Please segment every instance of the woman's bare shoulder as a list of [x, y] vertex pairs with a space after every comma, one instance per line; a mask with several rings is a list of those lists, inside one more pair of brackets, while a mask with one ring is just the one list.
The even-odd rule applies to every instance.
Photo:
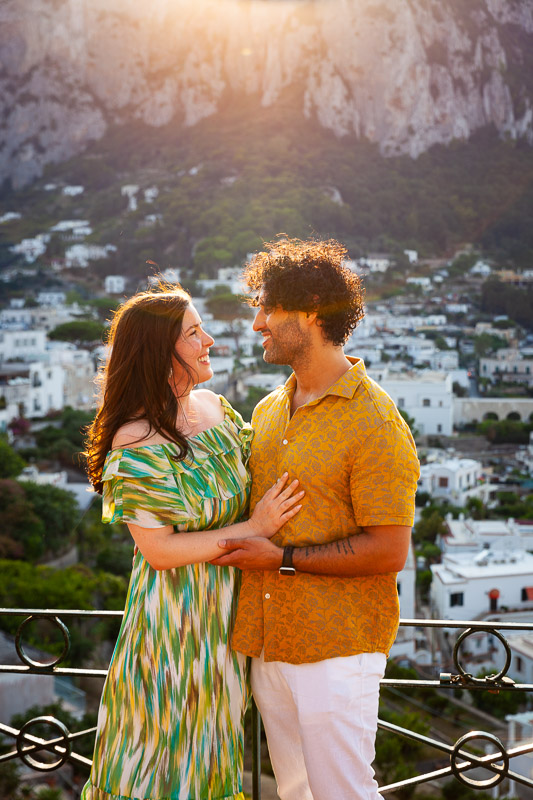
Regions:
[[112, 448], [128, 447], [132, 445], [139, 445], [146, 444], [149, 437], [150, 439], [150, 428], [148, 420], [136, 420], [126, 423], [119, 428], [113, 437]]
[[207, 389], [194, 389], [195, 398], [201, 403], [212, 407], [213, 408], [220, 409], [222, 405], [219, 395]]

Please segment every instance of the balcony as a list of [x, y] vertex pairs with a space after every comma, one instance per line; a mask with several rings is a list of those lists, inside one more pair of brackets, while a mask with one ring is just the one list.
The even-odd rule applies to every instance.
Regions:
[[[444, 741], [432, 725], [428, 735], [380, 718], [378, 725], [383, 735], [405, 739], [434, 753], [434, 759], [426, 759], [428, 768], [403, 779], [390, 782], [381, 781], [380, 794], [395, 797], [410, 797], [417, 786], [453, 779], [471, 789], [490, 790], [496, 798], [499, 786], [507, 796], [533, 797], [533, 791], [533, 736], [523, 739], [516, 733], [522, 723], [533, 726], [533, 711], [509, 717], [510, 739], [492, 732], [476, 729], [460, 732], [452, 719], [446, 721], [455, 735], [454, 741]], [[511, 651], [504, 634], [533, 631], [533, 622], [516, 623], [475, 620], [467, 621], [404, 619], [399, 624], [404, 628], [427, 629], [427, 635], [454, 630], [459, 633], [446, 666], [450, 670], [431, 677], [414, 679], [383, 678], [382, 695], [406, 696], [424, 689], [454, 694], [454, 690], [467, 689], [473, 692], [506, 693], [532, 693], [533, 683], [516, 683], [507, 674], [511, 664]], [[19, 663], [0, 664], [0, 675], [30, 676], [35, 675], [104, 680], [107, 670], [64, 666], [71, 644], [70, 624], [78, 625], [119, 623], [123, 612], [45, 609], [3, 609], [0, 614], [3, 621], [9, 618], [16, 628], [14, 647]], [[96, 727], [71, 733], [62, 722], [51, 715], [27, 720], [17, 729], [0, 719], [0, 734], [8, 744], [0, 754], [0, 765], [17, 759], [36, 772], [51, 773], [67, 764], [90, 767], [90, 759], [75, 751], [81, 740], [92, 741]], [[480, 678], [468, 673], [463, 663], [469, 637], [490, 634], [498, 640], [505, 662], [499, 672]], [[30, 656], [24, 642], [27, 626], [45, 619], [60, 632], [61, 652], [45, 664]], [[251, 735], [252, 799], [261, 799], [261, 720], [254, 705], [251, 717]], [[515, 763], [527, 761], [525, 772], [515, 769]], [[412, 699], [413, 707], [425, 707], [422, 702]], [[480, 718], [490, 722], [490, 716], [480, 713]]]

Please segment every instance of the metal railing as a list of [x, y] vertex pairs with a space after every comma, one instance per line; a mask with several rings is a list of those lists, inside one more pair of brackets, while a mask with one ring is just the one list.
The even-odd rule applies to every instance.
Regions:
[[[517, 623], [493, 621], [462, 621], [415, 619], [402, 619], [399, 624], [404, 627], [463, 630], [454, 644], [452, 656], [453, 671], [440, 673], [438, 679], [408, 679], [384, 678], [380, 686], [395, 689], [423, 688], [451, 690], [459, 688], [479, 692], [533, 692], [533, 684], [517, 683], [507, 675], [511, 662], [511, 648], [502, 632], [533, 631], [533, 623]], [[512, 758], [533, 752], [533, 740], [508, 749], [497, 736], [490, 732], [474, 730], [460, 736], [453, 745], [383, 720], [378, 720], [378, 728], [433, 748], [449, 757], [449, 766], [379, 787], [382, 795], [451, 776], [471, 788], [489, 790], [506, 779], [533, 788], [533, 780], [510, 769]], [[122, 612], [51, 609], [16, 609], [0, 608], [0, 616], [24, 616], [15, 634], [15, 648], [21, 664], [0, 665], [0, 673], [104, 678], [108, 670], [74, 668], [61, 665], [70, 650], [70, 632], [63, 619], [122, 618]], [[85, 736], [94, 736], [96, 727], [73, 733], [69, 732], [63, 723], [54, 717], [46, 716], [28, 720], [19, 730], [0, 722], [0, 734], [15, 742], [13, 748], [0, 755], [0, 765], [16, 758], [36, 770], [46, 772], [58, 769], [68, 761], [89, 767], [92, 761], [74, 751], [76, 741]], [[480, 678], [468, 673], [461, 661], [461, 647], [469, 636], [481, 633], [489, 634], [499, 639], [505, 655], [505, 665], [496, 673]], [[47, 619], [59, 629], [63, 642], [62, 652], [45, 664], [28, 656], [23, 643], [24, 630], [29, 623], [39, 619]], [[252, 800], [261, 800], [261, 720], [254, 703], [252, 710]], [[490, 744], [496, 751], [483, 755], [466, 749], [476, 742]], [[480, 768], [492, 774], [482, 781], [469, 776], [468, 772]], [[51, 731], [46, 739], [43, 734], [43, 726]], [[45, 752], [47, 758], [39, 759], [37, 754]], [[35, 727], [41, 735], [30, 732]]]

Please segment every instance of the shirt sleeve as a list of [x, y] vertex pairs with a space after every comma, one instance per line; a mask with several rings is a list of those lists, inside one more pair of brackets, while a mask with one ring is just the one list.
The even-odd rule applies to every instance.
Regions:
[[419, 463], [414, 442], [407, 426], [403, 421], [388, 420], [373, 431], [361, 445], [355, 457], [350, 477], [350, 488], [356, 523], [363, 527], [379, 525], [413, 525], [414, 515], [415, 497], [419, 475]]

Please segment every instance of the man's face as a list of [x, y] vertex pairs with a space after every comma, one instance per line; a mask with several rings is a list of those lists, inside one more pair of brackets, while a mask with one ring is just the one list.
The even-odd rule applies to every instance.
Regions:
[[263, 336], [263, 359], [268, 363], [289, 365], [293, 367], [308, 356], [309, 351], [312, 345], [310, 332], [302, 324], [302, 318], [305, 312], [293, 311], [286, 311], [279, 306], [273, 309], [265, 308], [264, 301], [264, 293], [261, 292], [258, 299], [259, 304], [252, 328]]

